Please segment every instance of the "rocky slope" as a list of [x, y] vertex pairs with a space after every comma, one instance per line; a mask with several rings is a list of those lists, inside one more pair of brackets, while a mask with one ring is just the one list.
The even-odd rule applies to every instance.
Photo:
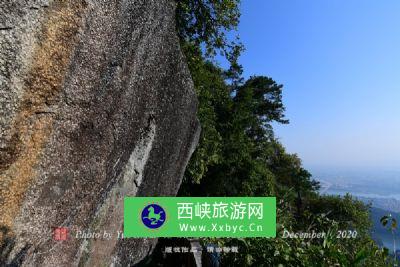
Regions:
[[[186, 165], [196, 145], [200, 129], [196, 117], [197, 102], [189, 72], [179, 47], [179, 41], [175, 32], [174, 13], [175, 3], [171, 0], [126, 0], [104, 1], [91, 0], [59, 1], [35, 0], [7, 0], [0, 2], [0, 261], [2, 265], [44, 266], [100, 266], [108, 265], [125, 266], [136, 263], [150, 252], [156, 241], [152, 239], [118, 239], [117, 232], [122, 230], [122, 203], [124, 195], [159, 196], [176, 194]], [[78, 231], [108, 232], [112, 235], [109, 240], [76, 238]], [[67, 241], [55, 241], [52, 237], [53, 228], [67, 226], [70, 232]]]

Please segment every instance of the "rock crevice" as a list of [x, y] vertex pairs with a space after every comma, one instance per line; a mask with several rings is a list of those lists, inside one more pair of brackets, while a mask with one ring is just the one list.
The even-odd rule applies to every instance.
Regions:
[[134, 264], [146, 255], [154, 244], [155, 240], [136, 239], [88, 240], [71, 237], [66, 241], [54, 241], [51, 232], [54, 227], [65, 226], [71, 230], [71, 234], [86, 230], [95, 231], [106, 230], [115, 233], [122, 230], [122, 200], [125, 195], [153, 196], [174, 195], [179, 188], [185, 167], [197, 142], [200, 129], [196, 116], [197, 102], [189, 72], [179, 46], [174, 17], [175, 2], [170, 0], [66, 1], [28, 1], [6, 1], [0, 4], [0, 108], [0, 243], [0, 261], [4, 264], [55, 266], [68, 266], [72, 263], [89, 266]]

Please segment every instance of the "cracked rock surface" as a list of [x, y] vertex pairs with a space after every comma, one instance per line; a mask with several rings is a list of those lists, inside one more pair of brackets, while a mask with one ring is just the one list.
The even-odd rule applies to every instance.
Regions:
[[[28, 0], [6, 0], [0, 2], [0, 266], [127, 266], [135, 264], [150, 253], [156, 243], [156, 239], [118, 239], [117, 231], [122, 231], [123, 219], [123, 196], [165, 196], [176, 195], [187, 163], [197, 143], [200, 128], [196, 118], [197, 102], [189, 72], [179, 46], [174, 17], [175, 2], [171, 0], [76, 0], [72, 1]], [[70, 229], [67, 241], [55, 241], [52, 235], [53, 228], [62, 226]], [[111, 232], [111, 238], [76, 238], [76, 234], [84, 232]]]

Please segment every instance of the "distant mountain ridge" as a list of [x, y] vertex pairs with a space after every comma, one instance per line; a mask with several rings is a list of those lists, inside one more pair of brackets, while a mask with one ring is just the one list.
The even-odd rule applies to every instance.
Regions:
[[[376, 170], [366, 170], [362, 169], [352, 170], [342, 169], [311, 169], [312, 177], [321, 183], [321, 188], [320, 192], [323, 194], [342, 195], [346, 194], [348, 192], [354, 196], [373, 199], [390, 198], [398, 200], [398, 206], [400, 210], [400, 171]], [[382, 201], [378, 200], [374, 200], [379, 208]], [[396, 203], [392, 201], [393, 207], [391, 208], [395, 208]], [[386, 203], [382, 205], [387, 205], [390, 203]]]
[[[336, 195], [343, 196], [347, 194], [351, 194], [355, 198], [371, 206], [370, 215], [372, 223], [371, 236], [380, 247], [386, 247], [393, 253], [393, 234], [382, 226], [380, 220], [384, 216], [390, 214], [400, 222], [400, 195], [398, 195], [400, 183], [390, 181], [390, 179], [381, 179], [382, 181], [378, 184], [370, 179], [361, 178], [356, 176], [344, 176], [333, 179], [329, 176], [319, 176], [324, 179], [319, 179], [321, 186], [320, 193], [326, 195]], [[400, 229], [395, 234], [396, 244], [400, 244]]]
[[361, 197], [357, 196], [357, 198], [367, 204], [371, 203], [372, 207], [389, 211], [391, 212], [400, 213], [400, 201], [396, 199], [392, 198], [377, 198]]

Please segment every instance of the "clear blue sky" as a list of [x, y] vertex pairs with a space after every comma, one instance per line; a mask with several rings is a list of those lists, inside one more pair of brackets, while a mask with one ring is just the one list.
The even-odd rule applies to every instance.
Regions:
[[290, 153], [298, 153], [306, 167], [396, 168], [400, 170], [400, 1], [352, 0], [319, 1], [303, 0], [243, 0], [241, 5], [242, 15], [239, 34], [246, 49], [239, 62], [243, 65], [245, 78], [251, 75], [267, 75], [284, 85], [284, 100], [290, 125], [275, 126], [277, 135]]

